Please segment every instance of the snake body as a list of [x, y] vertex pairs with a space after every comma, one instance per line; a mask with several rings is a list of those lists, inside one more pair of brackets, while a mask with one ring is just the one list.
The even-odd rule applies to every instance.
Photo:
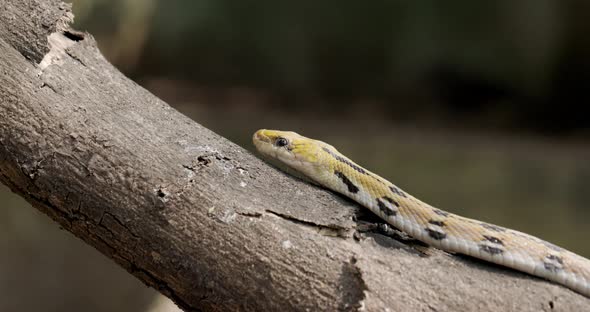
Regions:
[[347, 196], [370, 210], [388, 223], [418, 240], [445, 251], [463, 254], [511, 268], [561, 284], [585, 296], [590, 298], [590, 260], [545, 241], [525, 233], [453, 214], [436, 208], [419, 200], [385, 179], [358, 165], [340, 153], [331, 145], [302, 136], [294, 132], [262, 129], [254, 134], [253, 141], [258, 151], [265, 156], [278, 160], [324, 187]]

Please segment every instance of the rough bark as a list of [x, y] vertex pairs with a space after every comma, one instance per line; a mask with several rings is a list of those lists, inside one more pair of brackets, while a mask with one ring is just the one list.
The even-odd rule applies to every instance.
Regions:
[[226, 311], [282, 310], [287, 311], [323, 310], [412, 311], [581, 311], [588, 308], [590, 300], [561, 286], [469, 258], [452, 255], [379, 233], [358, 231], [360, 208], [338, 196], [290, 177], [269, 166], [246, 151], [182, 115], [120, 73], [102, 57], [91, 35], [70, 30], [68, 24], [72, 17], [69, 6], [57, 0], [0, 0], [0, 180], [62, 226], [115, 261], [145, 283], [161, 291], [185, 310]]

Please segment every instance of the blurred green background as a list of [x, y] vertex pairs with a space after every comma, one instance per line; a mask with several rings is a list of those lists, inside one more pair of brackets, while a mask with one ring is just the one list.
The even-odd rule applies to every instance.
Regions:
[[[429, 203], [460, 214], [528, 232], [590, 258], [590, 246], [585, 239], [590, 236], [590, 140], [590, 31], [590, 2], [584, 0], [460, 1], [298, 1], [284, 2], [265, 0], [74, 0], [75, 28], [89, 31], [96, 38], [104, 55], [127, 75], [199, 123], [251, 150], [250, 135], [258, 128], [288, 129], [329, 142], [349, 157]], [[5, 252], [0, 269], [0, 311], [166, 311], [157, 295], [93, 249], [84, 245], [4, 188], [0, 187], [2, 210], [0, 242]]]

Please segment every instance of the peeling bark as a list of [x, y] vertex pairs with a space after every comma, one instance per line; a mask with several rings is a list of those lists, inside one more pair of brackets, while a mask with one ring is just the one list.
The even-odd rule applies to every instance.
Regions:
[[69, 29], [68, 23], [73, 18], [69, 7], [57, 0], [0, 0], [0, 180], [62, 226], [115, 261], [145, 283], [159, 290], [187, 311], [266, 310], [300, 311], [311, 310], [422, 311], [537, 311], [542, 310], [581, 311], [588, 308], [589, 300], [563, 287], [523, 274], [469, 258], [451, 255], [407, 241], [371, 226], [362, 232], [358, 226], [368, 214], [349, 201], [281, 173], [234, 144], [204, 128], [176, 111], [124, 76], [104, 59], [91, 35]]

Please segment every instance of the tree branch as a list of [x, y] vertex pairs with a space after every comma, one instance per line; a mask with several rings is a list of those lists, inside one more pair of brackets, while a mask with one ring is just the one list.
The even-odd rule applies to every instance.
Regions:
[[172, 299], [185, 310], [281, 310], [285, 311], [334, 310], [459, 311], [493, 311], [504, 310], [537, 311], [541, 309], [582, 310], [588, 306], [589, 300], [558, 285], [464, 257], [454, 256], [372, 231], [360, 232], [355, 221], [368, 216], [355, 205], [333, 194], [284, 175], [239, 147], [187, 118], [121, 74], [104, 59], [91, 35], [71, 30], [68, 25], [73, 17], [68, 6], [57, 0], [1, 0], [0, 9], [0, 180], [66, 229], [111, 258], [138, 278]]

